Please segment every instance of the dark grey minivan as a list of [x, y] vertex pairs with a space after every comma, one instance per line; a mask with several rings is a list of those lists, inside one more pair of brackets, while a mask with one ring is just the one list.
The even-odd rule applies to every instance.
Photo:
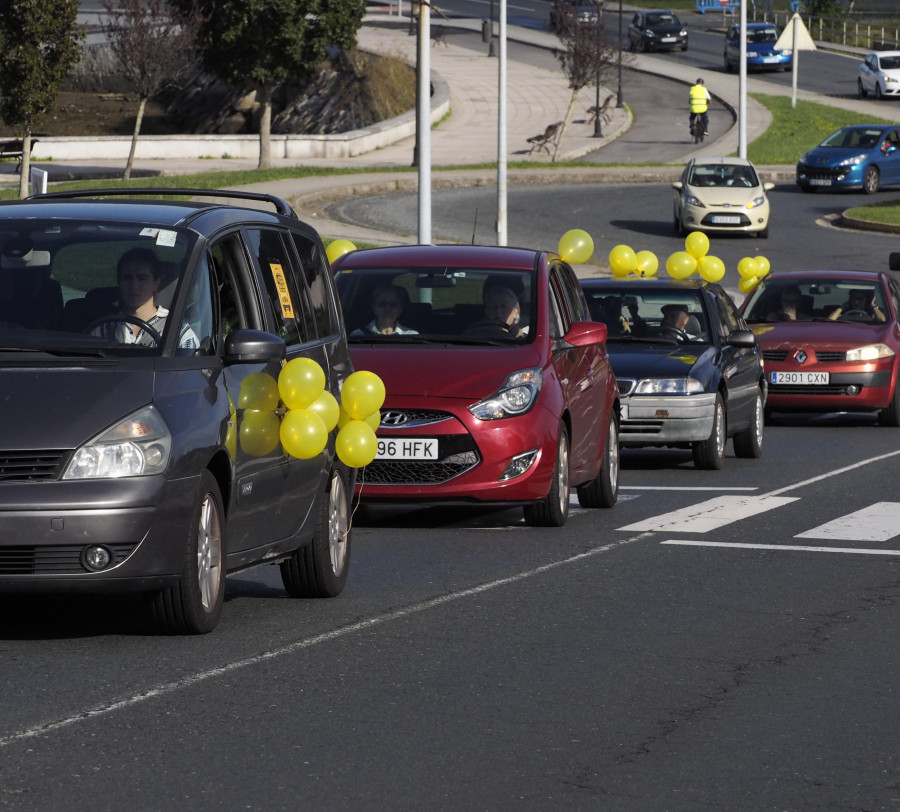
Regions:
[[49, 194], [0, 204], [0, 592], [138, 592], [147, 594], [162, 629], [171, 633], [204, 633], [213, 629], [221, 615], [226, 574], [263, 562], [279, 564], [286, 591], [294, 597], [332, 597], [343, 591], [350, 558], [349, 506], [356, 474], [336, 457], [333, 431], [323, 452], [308, 460], [287, 455], [279, 442], [279, 422], [285, 408], [274, 393], [282, 365], [294, 358], [311, 358], [324, 369], [327, 390], [337, 398], [343, 381], [353, 370], [324, 247], [315, 230], [300, 221], [287, 203], [274, 196], [225, 191], [131, 189]]

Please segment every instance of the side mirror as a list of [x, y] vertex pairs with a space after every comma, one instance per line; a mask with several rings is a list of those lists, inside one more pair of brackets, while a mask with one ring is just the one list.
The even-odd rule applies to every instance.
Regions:
[[680, 181], [676, 181], [671, 184], [673, 189], [680, 190], [683, 188], [683, 183]]
[[741, 348], [752, 348], [756, 346], [757, 342], [755, 334], [749, 330], [735, 330], [727, 337], [727, 343], [734, 347]]
[[773, 182], [764, 182], [763, 187], [764, 191], [768, 192], [775, 188], [775, 183]]
[[258, 363], [284, 359], [286, 355], [286, 346], [284, 340], [273, 334], [263, 331], [247, 329], [238, 329], [229, 334], [225, 343], [225, 355], [224, 359], [226, 363]]
[[563, 337], [564, 342], [576, 347], [584, 347], [606, 342], [608, 335], [608, 329], [605, 323], [598, 322], [573, 322], [568, 331]]

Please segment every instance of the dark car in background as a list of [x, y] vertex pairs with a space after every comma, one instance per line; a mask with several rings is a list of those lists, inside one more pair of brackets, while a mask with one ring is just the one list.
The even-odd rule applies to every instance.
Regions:
[[719, 469], [723, 463], [727, 438], [732, 437], [736, 456], [754, 458], [761, 456], [767, 387], [759, 345], [728, 293], [718, 285], [697, 280], [618, 278], [580, 280], [593, 316], [608, 326], [607, 346], [621, 397], [620, 441], [623, 448], [657, 447], [690, 449], [697, 469]]
[[[619, 398], [605, 345], [606, 327], [592, 321], [573, 269], [556, 254], [521, 248], [454, 245], [414, 245], [351, 251], [332, 263], [348, 331], [354, 365], [380, 375], [387, 389], [378, 430], [378, 455], [360, 471], [358, 490], [363, 504], [410, 503], [445, 503], [522, 505], [528, 525], [561, 526], [568, 517], [570, 485], [584, 508], [612, 507], [618, 496]], [[394, 313], [387, 327], [379, 328], [385, 308]]]
[[868, 194], [874, 194], [884, 185], [900, 183], [900, 127], [895, 124], [862, 124], [843, 127], [831, 134], [818, 145], [801, 156], [796, 167], [796, 184], [804, 191], [860, 189]]
[[[746, 40], [746, 65], [748, 70], [790, 70], [793, 64], [793, 50], [776, 48], [776, 43], [782, 30], [772, 22], [747, 23]], [[738, 70], [740, 63], [740, 25], [730, 25], [725, 35], [724, 56], [725, 71]]]
[[[762, 345], [769, 388], [768, 411], [841, 412], [876, 412], [880, 425], [900, 427], [900, 386], [897, 381], [900, 364], [900, 285], [894, 275], [876, 271], [785, 271], [768, 274], [744, 301], [741, 311]], [[900, 269], [900, 255], [892, 257], [891, 268]]]
[[[326, 390], [336, 396], [352, 367], [325, 251], [316, 230], [300, 221], [286, 202], [268, 195], [222, 191], [160, 189], [56, 193], [0, 205], [0, 389], [7, 394], [0, 403], [0, 593], [146, 593], [165, 632], [204, 633], [215, 627], [223, 607], [226, 574], [262, 562], [279, 563], [286, 592], [301, 598], [339, 595], [347, 577], [350, 556], [349, 507], [355, 472], [337, 460], [333, 435], [322, 452], [309, 460], [288, 456], [279, 443], [278, 377], [285, 361], [310, 358], [322, 368]], [[123, 310], [135, 287], [141, 285], [156, 311], [148, 321]]]
[[577, 26], [597, 25], [600, 19], [602, 4], [580, 0], [554, 0], [550, 7], [548, 28], [551, 33], [563, 34], [572, 33]]
[[636, 11], [628, 27], [629, 48], [633, 51], [681, 50], [686, 52], [689, 46], [687, 28], [672, 11], [664, 10]]

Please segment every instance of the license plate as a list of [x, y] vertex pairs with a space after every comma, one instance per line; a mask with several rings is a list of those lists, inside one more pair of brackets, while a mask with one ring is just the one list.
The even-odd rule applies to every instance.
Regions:
[[774, 384], [786, 384], [805, 385], [828, 384], [830, 379], [829, 372], [785, 372], [777, 371], [771, 373], [771, 382]]
[[661, 41], [665, 43], [673, 42], [677, 41], [675, 37], [664, 37], [660, 39], [662, 40]]
[[711, 218], [711, 219], [714, 224], [740, 224], [741, 220], [740, 216], [732, 216], [718, 215]]
[[388, 460], [438, 460], [438, 440], [434, 438], [410, 438], [406, 439], [394, 438], [383, 438], [378, 440], [375, 459]]
[[825, 178], [814, 178], [809, 180], [810, 185], [819, 186], [828, 186], [832, 185], [832, 180]]
[[777, 57], [768, 57], [763, 59], [764, 63], [776, 63], [780, 61], [781, 60]]

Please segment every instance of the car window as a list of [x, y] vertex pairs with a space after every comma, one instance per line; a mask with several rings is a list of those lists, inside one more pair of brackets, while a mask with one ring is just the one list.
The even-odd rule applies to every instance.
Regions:
[[251, 251], [257, 261], [270, 306], [269, 313], [274, 319], [274, 333], [283, 339], [288, 346], [310, 340], [310, 336], [303, 334], [300, 329], [306, 326], [300, 315], [304, 311], [295, 281], [291, 256], [282, 239], [282, 234], [278, 230], [247, 228], [247, 235]]
[[736, 330], [740, 328], [740, 318], [732, 304], [722, 293], [716, 292], [714, 299], [717, 308], [723, 336], [727, 336]]
[[[674, 324], [681, 332], [679, 340], [690, 342], [706, 342], [710, 334], [709, 319], [697, 291], [663, 287], [634, 286], [625, 283], [621, 285], [590, 286], [586, 292], [592, 319], [607, 324], [610, 339], [670, 337], [665, 330], [667, 324]], [[676, 318], [672, 310], [684, 312], [684, 317]]]
[[305, 285], [310, 305], [310, 314], [315, 326], [315, 332], [320, 339], [336, 335], [340, 330], [339, 315], [333, 307], [336, 297], [332, 286], [330, 267], [323, 250], [318, 242], [302, 234], [290, 232], [299, 261], [299, 279]]
[[[759, 322], [793, 320], [810, 320], [837, 321], [842, 318], [867, 323], [877, 323], [874, 307], [887, 314], [884, 292], [881, 285], [873, 281], [848, 278], [814, 278], [764, 280], [752, 293], [744, 310], [747, 322]], [[856, 304], [861, 297], [862, 305]]]
[[[200, 354], [214, 354], [217, 349], [217, 333], [214, 315], [217, 309], [218, 292], [209, 256], [205, 253], [199, 262], [187, 296], [182, 323], [182, 331], [189, 328], [196, 337]], [[193, 349], [184, 347], [185, 342], [179, 340], [175, 354], [192, 354]]]
[[252, 283], [255, 276], [242, 240], [238, 233], [233, 233], [219, 239], [210, 249], [210, 255], [216, 280], [219, 290], [220, 312], [217, 340], [220, 346], [224, 346], [224, 340], [234, 329], [265, 329], [257, 304], [256, 293]]
[[563, 263], [558, 263], [551, 266], [551, 277], [557, 280], [566, 312], [568, 322], [592, 320], [576, 276], [570, 267]]

